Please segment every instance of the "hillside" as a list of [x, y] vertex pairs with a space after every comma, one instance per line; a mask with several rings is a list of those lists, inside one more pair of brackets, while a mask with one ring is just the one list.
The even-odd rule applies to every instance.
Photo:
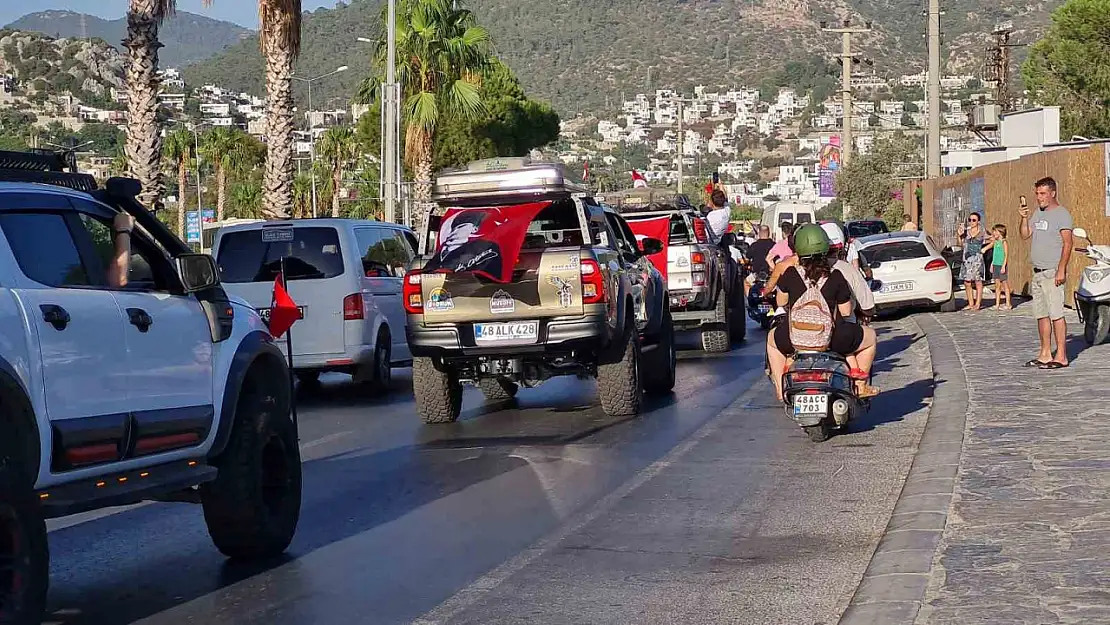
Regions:
[[111, 88], [124, 88], [125, 58], [116, 49], [99, 40], [56, 39], [38, 33], [0, 30], [0, 74], [13, 74], [17, 82], [17, 92], [59, 94], [69, 92], [83, 102], [105, 104], [110, 101]]
[[[168, 19], [160, 32], [160, 39], [165, 47], [160, 50], [160, 60], [162, 67], [176, 67], [204, 60], [213, 56], [229, 46], [235, 45], [253, 32], [232, 23], [213, 19], [201, 15], [180, 11]], [[70, 38], [82, 37], [82, 16], [85, 21], [85, 30], [89, 38], [100, 38], [114, 46], [119, 46], [126, 36], [126, 18], [107, 20], [70, 11], [53, 10], [28, 14], [5, 27], [9, 29], [38, 32], [55, 37]]]
[[[728, 84], [759, 79], [793, 60], [806, 60], [816, 55], [827, 58], [840, 47], [837, 35], [820, 33], [819, 22], [851, 16], [855, 23], [873, 22], [873, 32], [855, 39], [883, 76], [895, 76], [923, 69], [925, 62], [924, 19], [921, 0], [608, 0], [469, 0], [468, 4], [495, 38], [498, 53], [512, 68], [530, 94], [552, 101], [563, 113], [600, 110], [608, 99], [614, 106], [621, 95], [646, 90], [651, 69], [651, 88]], [[378, 29], [380, 0], [353, 0], [350, 4], [306, 14], [303, 33], [304, 51], [297, 71], [302, 75], [315, 75], [345, 64], [354, 70], [314, 86], [314, 98], [347, 98], [368, 67], [371, 46], [355, 43], [356, 36], [374, 36]], [[947, 56], [947, 71], [981, 71], [987, 34], [998, 20], [1012, 19], [1015, 25], [1014, 43], [1031, 42], [1048, 22], [1048, 14], [1060, 1], [1004, 0], [987, 8], [976, 0], [949, 0], [942, 20]], [[186, 70], [191, 83], [214, 82], [233, 89], [262, 93], [264, 77], [256, 39], [252, 37], [222, 54]]]

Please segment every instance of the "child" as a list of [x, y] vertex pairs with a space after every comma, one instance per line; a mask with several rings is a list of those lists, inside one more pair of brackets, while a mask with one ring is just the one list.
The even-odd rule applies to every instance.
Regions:
[[995, 289], [996, 295], [995, 310], [1011, 310], [1011, 291], [1008, 279], [1008, 243], [1006, 239], [1007, 230], [1004, 224], [996, 224], [992, 229], [990, 242], [984, 247], [982, 251], [993, 250], [991, 274], [995, 282]]

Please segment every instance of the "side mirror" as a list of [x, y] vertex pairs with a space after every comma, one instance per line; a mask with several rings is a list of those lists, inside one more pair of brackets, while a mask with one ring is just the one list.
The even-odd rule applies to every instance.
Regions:
[[655, 238], [648, 237], [641, 240], [640, 245], [644, 255], [653, 255], [662, 252], [664, 248], [662, 241]]
[[186, 292], [191, 293], [207, 289], [219, 284], [218, 269], [214, 259], [208, 254], [182, 254], [175, 259], [178, 273]]
[[1073, 229], [1073, 236], [1083, 238], [1090, 240], [1087, 231], [1083, 228], [1078, 227]]

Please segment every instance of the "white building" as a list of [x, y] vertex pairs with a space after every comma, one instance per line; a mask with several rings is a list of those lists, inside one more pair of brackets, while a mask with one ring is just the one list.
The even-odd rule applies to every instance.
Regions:
[[217, 116], [225, 117], [230, 115], [231, 111], [231, 104], [227, 103], [209, 103], [208, 102], [199, 104], [199, 110], [202, 115]]

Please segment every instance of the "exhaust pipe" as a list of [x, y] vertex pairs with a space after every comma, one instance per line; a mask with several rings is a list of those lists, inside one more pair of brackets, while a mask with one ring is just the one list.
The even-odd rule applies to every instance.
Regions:
[[832, 405], [832, 411], [834, 419], [838, 425], [844, 425], [848, 420], [850, 409], [848, 402], [843, 399], [836, 399]]

